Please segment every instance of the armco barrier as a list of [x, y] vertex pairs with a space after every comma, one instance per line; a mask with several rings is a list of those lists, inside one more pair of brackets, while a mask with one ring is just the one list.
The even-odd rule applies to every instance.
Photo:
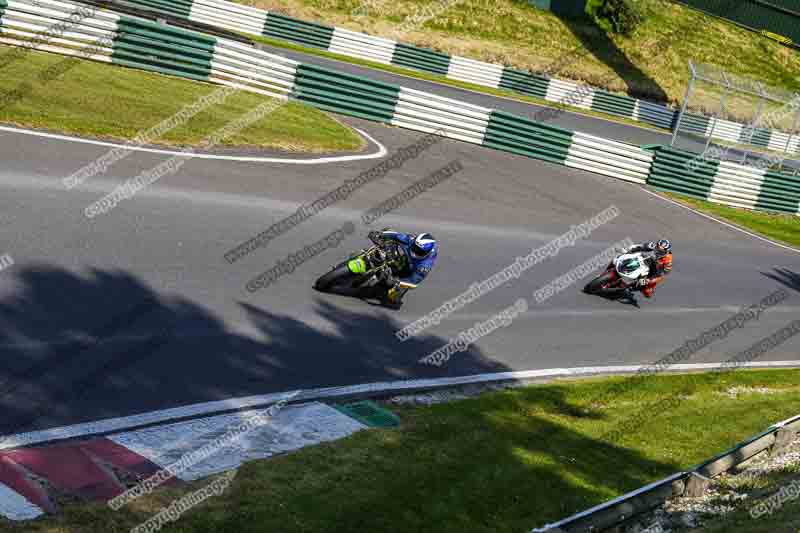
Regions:
[[[565, 80], [559, 80], [505, 66], [447, 54], [349, 30], [301, 20], [223, 0], [114, 0], [122, 4], [131, 6], [247, 34], [271, 37], [325, 50], [347, 56], [439, 74], [451, 79], [492, 88], [501, 88], [540, 98], [552, 102], [622, 117], [666, 129], [673, 127], [677, 111], [669, 107]], [[688, 114], [683, 117], [691, 122], [691, 130], [698, 134], [739, 142], [749, 142], [749, 134], [740, 139], [744, 126], [733, 122], [721, 121], [709, 130], [709, 117]], [[752, 144], [782, 151], [788, 145], [792, 154], [800, 152], [800, 135], [796, 135], [787, 143], [787, 134], [779, 131], [761, 130], [753, 140]]]
[[541, 528], [533, 529], [531, 533], [558, 532], [570, 533], [599, 532], [610, 530], [619, 531], [615, 528], [638, 514], [651, 510], [663, 504], [669, 498], [682, 495], [686, 488], [688, 479], [696, 473], [708, 477], [714, 477], [743, 463], [757, 454], [778, 445], [776, 436], [780, 430], [796, 436], [800, 429], [800, 414], [771, 426], [763, 432], [742, 442], [731, 449], [687, 470], [658, 481], [597, 506]]
[[792, 154], [800, 152], [800, 136], [795, 135], [791, 136], [783, 132], [759, 128], [749, 128], [738, 123], [722, 119], [686, 114], [683, 119], [681, 125], [681, 130], [703, 137], [710, 137], [735, 143], [757, 146], [780, 152], [786, 152]]
[[709, 194], [718, 165], [717, 161], [696, 160], [697, 166], [690, 165], [697, 155], [668, 148], [659, 147], [655, 152], [652, 168], [647, 181], [648, 185], [661, 189], [688, 195], [699, 199], [708, 200]]
[[[74, 56], [203, 81], [235, 86], [265, 95], [285, 99], [293, 86], [296, 62], [257, 49], [232, 40], [220, 39], [200, 33], [164, 25], [140, 18], [120, 15], [112, 11], [59, 0], [0, 0], [0, 43], [31, 47], [40, 50]], [[91, 12], [90, 16], [70, 17], [77, 14]], [[62, 25], [63, 31], [52, 32], [58, 24]]]
[[651, 169], [654, 156], [644, 150], [632, 150], [630, 145], [624, 143], [603, 139], [575, 131], [565, 165], [641, 184], [645, 183]]
[[[264, 95], [284, 99], [291, 98], [322, 109], [423, 132], [439, 132], [446, 137], [601, 174], [734, 206], [796, 214], [800, 203], [800, 178], [755, 169], [734, 164], [702, 161], [695, 167], [689, 163], [696, 155], [662, 147], [649, 149], [568, 130], [508, 113], [313, 65], [303, 64], [236, 42], [95, 8], [91, 13], [59, 34], [35, 45], [38, 49], [92, 59], [191, 79], [228, 85]], [[60, 0], [0, 0], [5, 7], [0, 16], [0, 42], [21, 45], [21, 38], [41, 41], [43, 32], [57, 24], [67, 22], [80, 5]], [[85, 54], [86, 47], [102, 38], [102, 45], [90, 46], [91, 54]], [[595, 105], [597, 98], [592, 97], [585, 105]]]
[[385, 122], [399, 127], [426, 132], [440, 131], [447, 137], [488, 147], [595, 172], [642, 184], [646, 182], [653, 154], [636, 146], [604, 139], [537, 122], [505, 112], [466, 103], [415, 90], [375, 81], [313, 65], [299, 65], [292, 98], [330, 111]]
[[130, 5], [124, 5], [117, 0], [80, 0], [80, 3], [87, 4], [100, 8], [113, 10], [119, 14], [123, 14], [155, 21], [163, 21], [173, 26], [181, 27], [204, 33], [237, 41], [252, 45], [253, 41], [238, 31], [225, 29], [218, 25], [204, 23], [197, 21], [191, 21], [185, 17], [179, 16], [175, 16], [162, 12], [157, 12], [150, 10], [141, 9]]
[[792, 214], [800, 214], [800, 177], [783, 174], [725, 161], [699, 159], [696, 154], [672, 149], [668, 147], [659, 147], [654, 149], [654, 156], [647, 184], [656, 188], [688, 195], [700, 199], [741, 208], [764, 210]]

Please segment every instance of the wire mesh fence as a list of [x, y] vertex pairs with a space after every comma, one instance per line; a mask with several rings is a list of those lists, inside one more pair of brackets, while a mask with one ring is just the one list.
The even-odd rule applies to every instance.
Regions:
[[767, 86], [760, 81], [733, 74], [717, 66], [689, 61], [690, 78], [681, 108], [673, 130], [671, 147], [707, 154], [714, 154], [714, 158], [750, 164], [755, 161], [771, 170], [785, 169], [788, 173], [796, 173], [800, 166], [800, 94], [780, 88]]

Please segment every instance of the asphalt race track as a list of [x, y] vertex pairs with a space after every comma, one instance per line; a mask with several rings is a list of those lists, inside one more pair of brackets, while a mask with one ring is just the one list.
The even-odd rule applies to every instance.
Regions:
[[[3, 238], [0, 253], [10, 253], [16, 264], [0, 272], [0, 355], [0, 400], [5, 414], [0, 433], [8, 434], [213, 400], [303, 388], [353, 384], [388, 379], [461, 375], [484, 372], [653, 361], [781, 287], [791, 296], [756, 320], [696, 354], [689, 362], [722, 361], [797, 318], [800, 307], [800, 255], [710, 221], [625, 182], [447, 139], [383, 178], [369, 184], [231, 266], [222, 254], [380, 161], [364, 160], [317, 165], [195, 160], [105, 214], [87, 220], [82, 211], [122, 181], [163, 162], [166, 156], [138, 152], [77, 188], [67, 191], [60, 179], [108, 151], [104, 147], [0, 131], [0, 226]], [[396, 313], [361, 301], [312, 291], [312, 281], [349, 252], [367, 244], [360, 215], [451, 160], [460, 160], [464, 170], [373, 225], [432, 232], [441, 240], [440, 260], [427, 280]], [[675, 245], [675, 271], [650, 302], [642, 299], [641, 309], [581, 294], [579, 283], [539, 305], [531, 297], [536, 290], [620, 239], [648, 240], [667, 235]], [[461, 310], [420, 336], [401, 343], [393, 332], [462, 291], [613, 204], [622, 214], [581, 241]], [[530, 301], [530, 310], [437, 369], [416, 362], [459, 332], [511, 305], [520, 296]], [[350, 219], [357, 224], [354, 235], [255, 294], [244, 290], [245, 283], [291, 253], [324, 236]], [[383, 143], [390, 153], [421, 138], [418, 133], [345, 118]], [[762, 360], [798, 359], [800, 339], [794, 338], [765, 355]]]

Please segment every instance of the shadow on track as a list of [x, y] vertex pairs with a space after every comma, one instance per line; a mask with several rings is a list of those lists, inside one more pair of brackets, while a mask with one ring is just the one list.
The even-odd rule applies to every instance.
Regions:
[[[259, 334], [251, 337], [232, 331], [204, 307], [179, 296], [161, 295], [127, 272], [94, 270], [86, 277], [44, 265], [14, 270], [20, 288], [0, 305], [0, 353], [5, 364], [0, 377], [2, 435], [219, 399], [304, 388], [404, 378], [445, 376], [509, 370], [472, 347], [439, 368], [417, 364], [417, 360], [448, 341], [429, 334], [400, 343], [393, 334], [402, 324], [369, 306], [354, 312], [320, 300], [317, 307], [321, 325], [312, 325], [248, 301], [238, 303]], [[612, 493], [635, 488], [678, 468], [586, 435], [579, 424], [606, 415], [574, 404], [568, 385], [526, 388], [490, 401], [477, 412], [464, 409], [436, 415], [437, 423], [424, 425], [425, 438], [441, 444], [441, 454], [419, 456], [417, 433], [393, 430], [390, 439], [380, 432], [369, 432], [354, 438], [379, 438], [384, 444], [373, 453], [336, 456], [351, 463], [362, 490], [355, 491], [339, 477], [300, 468], [293, 475], [314, 477], [315, 482], [298, 484], [294, 498], [280, 505], [307, 505], [321, 494], [335, 504], [329, 523], [346, 526], [369, 522], [376, 516], [396, 516], [398, 501], [420, 510], [398, 522], [403, 530], [425, 530], [424, 523], [434, 524], [442, 509], [459, 511], [445, 514], [470, 531], [518, 531], [562, 517], [607, 499]], [[269, 512], [269, 501], [256, 506], [265, 523], [281, 513]], [[505, 516], [502, 529], [486, 521], [488, 516]], [[575, 424], [555, 424], [552, 415], [571, 417]], [[233, 531], [242, 514], [232, 513], [226, 526]], [[455, 482], [467, 490], [447, 490]], [[322, 446], [307, 453], [328, 453]], [[268, 462], [251, 468], [270, 468]], [[280, 309], [279, 300], [268, 304]]]
[[800, 292], [800, 274], [785, 268], [773, 268], [773, 272], [762, 272], [763, 275], [780, 283], [785, 286], [798, 292]]
[[[238, 304], [257, 331], [247, 334], [233, 330], [203, 306], [180, 296], [160, 294], [126, 271], [93, 270], [87, 277], [46, 265], [28, 265], [5, 274], [15, 276], [16, 291], [0, 303], [0, 357], [4, 364], [0, 374], [0, 435], [121, 416], [201, 402], [305, 388], [347, 385], [376, 381], [507, 371], [508, 367], [492, 361], [474, 347], [455, 355], [441, 369], [421, 364], [417, 361], [449, 340], [428, 334], [401, 343], [393, 334], [404, 325], [391, 317], [392, 312], [365, 304], [357, 313], [318, 300], [317, 311], [320, 325], [311, 325], [279, 311], [282, 301], [261, 298], [267, 307], [243, 301]], [[307, 298], [316, 297], [309, 286]]]

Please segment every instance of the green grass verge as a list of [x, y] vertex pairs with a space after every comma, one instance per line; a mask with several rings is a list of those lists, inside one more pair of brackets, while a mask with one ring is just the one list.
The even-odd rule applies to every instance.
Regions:
[[[49, 67], [65, 60], [64, 56], [42, 52], [30, 52], [21, 60], [0, 68], [0, 95], [14, 90], [22, 83], [29, 83], [32, 88], [24, 97], [10, 105], [0, 106], [0, 122], [85, 136], [119, 139], [130, 139], [178, 113], [182, 108], [217, 90], [219, 86], [89, 61], [82, 61], [58, 78], [48, 82], [38, 82], [38, 75]], [[324, 152], [351, 151], [363, 147], [364, 142], [354, 131], [326, 114], [307, 105], [291, 102], [221, 142], [220, 147], [251, 147], [272, 148], [295, 152]], [[223, 126], [253, 110], [268, 98], [253, 93], [237, 92], [220, 103], [210, 107], [152, 142], [158, 144], [183, 145], [197, 145]], [[0, 56], [12, 48], [0, 44]]]
[[[553, 73], [554, 77], [578, 80], [613, 91], [623, 92], [639, 97], [677, 103], [682, 99], [689, 77], [687, 59], [717, 64], [735, 74], [751, 77], [766, 84], [793, 90], [800, 90], [800, 53], [752, 32], [668, 0], [633, 0], [646, 19], [630, 37], [609, 34], [591, 20], [568, 20], [532, 6], [525, 0], [459, 0], [442, 11], [438, 0], [241, 0], [241, 3], [279, 12], [302, 19], [385, 37], [455, 55], [537, 71], [565, 63]], [[403, 35], [394, 31], [405, 18], [426, 13], [436, 14]], [[697, 94], [692, 103], [702, 107], [706, 102]], [[361, 5], [371, 6], [364, 15], [354, 11]], [[678, 38], [668, 36], [679, 27], [684, 29]], [[654, 53], [665, 39], [669, 40], [667, 48]], [[567, 62], [558, 61], [565, 56], [572, 56]]]
[[[626, 377], [563, 381], [486, 394], [472, 399], [425, 407], [394, 407], [402, 422], [398, 428], [363, 431], [339, 441], [315, 446], [272, 459], [244, 464], [228, 491], [191, 511], [165, 531], [187, 533], [338, 532], [521, 532], [556, 520], [696, 464], [765, 429], [771, 424], [800, 412], [800, 370], [742, 371], [711, 374], [655, 375], [639, 381]], [[100, 504], [66, 506], [64, 514], [24, 524], [0, 523], [0, 531], [106, 533], [127, 531], [190, 489], [202, 488], [210, 481], [202, 480], [185, 487], [160, 491], [116, 512]], [[653, 410], [615, 443], [603, 437], [628, 422], [637, 408], [673, 398], [679, 393], [686, 396], [671, 409]], [[733, 386], [771, 389], [772, 394], [725, 394]]]
[[772, 239], [791, 245], [800, 247], [800, 216], [760, 211], [756, 211], [727, 206], [711, 202], [696, 199], [675, 193], [661, 192], [666, 196], [713, 216], [723, 219]]

